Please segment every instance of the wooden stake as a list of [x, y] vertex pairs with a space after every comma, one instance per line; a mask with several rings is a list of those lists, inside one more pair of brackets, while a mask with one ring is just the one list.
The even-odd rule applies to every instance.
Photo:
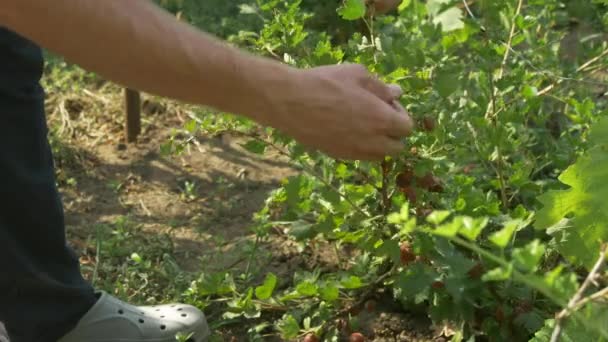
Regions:
[[127, 143], [132, 143], [136, 141], [137, 137], [141, 132], [141, 100], [140, 93], [136, 90], [125, 88], [124, 97], [125, 95], [125, 102], [126, 122], [125, 129], [126, 139]]

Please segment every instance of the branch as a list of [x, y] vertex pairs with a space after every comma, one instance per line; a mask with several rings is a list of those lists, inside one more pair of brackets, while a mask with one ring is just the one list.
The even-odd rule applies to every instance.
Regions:
[[[608, 55], [608, 49], [605, 49], [604, 51], [597, 56], [589, 60], [576, 69], [576, 73], [582, 72], [587, 70], [590, 66], [602, 58]], [[558, 80], [552, 84], [544, 88], [538, 92], [538, 96], [541, 96], [546, 94], [553, 90], [553, 89], [564, 81], [564, 79], [560, 79]]]
[[[604, 244], [601, 249], [599, 258], [583, 283], [575, 294], [570, 300], [566, 308], [561, 311], [555, 318], [555, 325], [550, 342], [558, 342], [561, 336], [563, 319], [565, 318], [578, 307], [590, 300], [586, 298], [581, 300], [582, 297], [585, 292], [594, 281], [600, 271], [606, 262], [606, 257], [608, 250], [608, 244]], [[605, 292], [605, 290], [598, 292], [601, 293]], [[596, 294], [593, 296], [597, 296], [597, 292]]]
[[[512, 44], [513, 39], [515, 35], [516, 27], [516, 18], [520, 15], [523, 4], [523, 0], [519, 0], [518, 3], [515, 15], [513, 17], [511, 23], [511, 29], [508, 40], [506, 44], [507, 47], [504, 54], [503, 58], [496, 80], [499, 80], [503, 77], [506, 64], [510, 55]], [[492, 102], [489, 103], [487, 108], [485, 117], [489, 120], [491, 113], [494, 117], [496, 114], [496, 110], [495, 106]], [[492, 96], [495, 97], [498, 93], [498, 89], [493, 87], [492, 92]]]

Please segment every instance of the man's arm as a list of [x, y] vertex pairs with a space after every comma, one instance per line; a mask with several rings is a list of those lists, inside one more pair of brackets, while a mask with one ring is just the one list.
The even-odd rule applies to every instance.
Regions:
[[[171, 15], [148, 1], [130, 1], [108, 0], [103, 1], [75, 0], [36, 1], [30, 0], [10, 0], [0, 8], [0, 22], [70, 61], [120, 84], [147, 92], [197, 104], [202, 104], [249, 116], [259, 120], [278, 90], [292, 84], [293, 70], [282, 64], [245, 53], [229, 46], [209, 35], [174, 19]], [[258, 103], [261, 108], [251, 108]]]
[[388, 86], [373, 78], [361, 65], [326, 66], [304, 71], [230, 47], [213, 37], [187, 24], [181, 22], [149, 1], [100, 0], [4, 0], [0, 12], [0, 25], [5, 26], [75, 63], [114, 82], [147, 92], [191, 103], [205, 105], [236, 114], [246, 116], [262, 124], [278, 128], [303, 143], [338, 158], [361, 159], [379, 159], [388, 154], [398, 153], [403, 147], [399, 139], [409, 134], [413, 125], [407, 113], [394, 101], [400, 94], [400, 89]]

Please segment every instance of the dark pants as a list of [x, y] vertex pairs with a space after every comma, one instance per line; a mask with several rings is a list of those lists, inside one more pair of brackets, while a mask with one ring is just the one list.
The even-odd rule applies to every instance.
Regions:
[[66, 242], [62, 203], [55, 184], [53, 160], [47, 137], [47, 128], [44, 109], [44, 93], [39, 83], [42, 71], [42, 55], [40, 49], [30, 42], [0, 27], [0, 191], [1, 195], [0, 216], [0, 321], [4, 322], [12, 342], [54, 342], [73, 328], [79, 319], [96, 302], [93, 288], [82, 278], [77, 258]]

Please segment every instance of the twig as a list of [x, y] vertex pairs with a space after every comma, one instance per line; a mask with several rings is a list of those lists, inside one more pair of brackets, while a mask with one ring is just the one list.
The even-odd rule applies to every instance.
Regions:
[[[604, 51], [597, 56], [589, 60], [576, 69], [576, 73], [581, 72], [588, 70], [586, 69], [602, 58], [608, 55], [608, 49], [605, 49]], [[546, 94], [553, 90], [555, 87], [562, 83], [563, 83], [564, 79], [559, 79], [550, 85], [544, 88], [538, 92], [538, 96], [541, 96]]]
[[579, 302], [578, 301], [573, 309], [577, 309], [583, 306], [589, 302], [598, 300], [605, 297], [608, 297], [608, 287], [605, 288], [587, 297], [582, 298]]
[[[499, 91], [495, 84], [495, 81], [499, 80], [503, 77], [508, 59], [510, 55], [512, 43], [516, 30], [516, 18], [520, 15], [523, 5], [523, 0], [519, 0], [515, 13], [511, 21], [511, 28], [508, 39], [506, 44], [507, 48], [505, 51], [501, 65], [495, 80], [490, 69], [489, 78], [491, 92], [490, 94], [491, 100], [488, 104], [485, 115], [486, 120], [491, 120], [496, 127], [497, 123], [497, 114], [498, 114], [496, 98]], [[502, 154], [497, 145], [498, 155], [498, 160], [495, 169], [500, 186], [501, 201], [504, 209], [506, 210], [509, 204], [506, 192], [506, 187], [503, 170], [503, 165]]]
[[467, 0], [462, 0], [464, 7], [468, 13], [471, 17], [472, 19], [477, 20], [477, 19], [473, 13], [472, 12], [470, 8], [468, 2], [467, 4]]
[[[512, 44], [513, 39], [515, 35], [516, 27], [516, 18], [520, 15], [523, 4], [523, 0], [519, 0], [518, 3], [515, 15], [513, 17], [511, 23], [511, 30], [506, 45], [507, 47], [504, 54], [503, 58], [496, 80], [499, 80], [503, 77], [507, 61], [510, 55]], [[489, 103], [487, 108], [485, 118], [489, 119], [490, 114], [496, 116], [495, 108], [493, 103]], [[498, 88], [492, 88], [492, 93], [494, 97], [498, 94]]]
[[146, 207], [142, 199], [141, 200], [141, 197], [139, 201], [142, 208], [145, 212], [148, 217], [152, 216], [152, 214], [148, 208]]
[[593, 283], [599, 272], [606, 262], [606, 255], [608, 251], [608, 244], [604, 244], [601, 249], [599, 258], [583, 283], [575, 294], [570, 300], [566, 308], [556, 315], [555, 321], [555, 325], [550, 342], [558, 342], [561, 336], [563, 319], [567, 317], [576, 307], [580, 306], [581, 298], [590, 285]]

